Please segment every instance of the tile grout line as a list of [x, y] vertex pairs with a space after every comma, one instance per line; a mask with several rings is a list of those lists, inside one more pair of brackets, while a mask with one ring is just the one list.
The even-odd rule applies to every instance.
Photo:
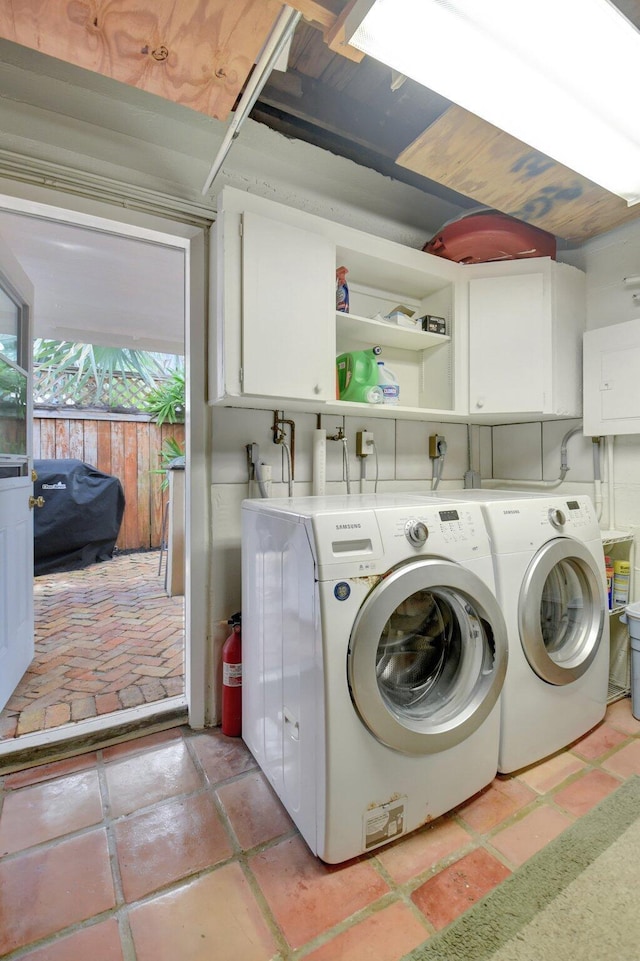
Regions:
[[123, 961], [136, 961], [137, 956], [129, 920], [129, 908], [124, 896], [123, 886], [114, 828], [114, 821], [111, 814], [111, 807], [105, 762], [102, 750], [97, 750], [96, 755], [96, 765], [103, 808], [103, 820], [107, 841], [112, 879], [114, 887], [115, 913], [123, 955]]
[[[276, 920], [258, 882], [249, 866], [249, 859], [283, 840], [283, 835], [244, 851], [233, 828], [223, 803], [217, 792], [219, 788], [232, 783], [236, 783], [259, 771], [257, 766], [212, 784], [194, 747], [188, 743], [193, 739], [191, 734], [184, 738], [187, 751], [205, 784], [211, 791], [214, 804], [231, 844], [235, 855], [225, 863], [237, 863], [240, 868], [259, 909], [261, 915], [273, 937], [283, 961], [288, 961], [290, 949], [283, 932]], [[297, 836], [297, 829], [292, 826], [291, 836]]]

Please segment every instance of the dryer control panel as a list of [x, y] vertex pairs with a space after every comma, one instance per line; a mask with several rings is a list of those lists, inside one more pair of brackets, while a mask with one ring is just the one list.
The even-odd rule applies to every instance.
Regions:
[[600, 533], [594, 509], [589, 498], [582, 495], [574, 497], [551, 495], [547, 497], [536, 497], [529, 500], [506, 500], [485, 505], [488, 526], [494, 550], [500, 553], [517, 552], [537, 548], [551, 538], [559, 536], [572, 537], [584, 542], [599, 539]]

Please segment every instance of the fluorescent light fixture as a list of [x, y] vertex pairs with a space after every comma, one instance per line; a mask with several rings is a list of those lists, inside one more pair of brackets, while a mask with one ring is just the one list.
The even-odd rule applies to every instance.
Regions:
[[526, 4], [512, 0], [358, 0], [346, 25], [347, 42], [445, 97], [627, 201], [629, 205], [640, 202], [640, 32], [607, 0], [535, 0]]

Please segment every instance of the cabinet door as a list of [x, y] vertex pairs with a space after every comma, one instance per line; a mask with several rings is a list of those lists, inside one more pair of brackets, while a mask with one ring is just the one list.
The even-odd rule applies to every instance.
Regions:
[[544, 300], [544, 282], [542, 274], [470, 279], [470, 302], [469, 317], [470, 339], [470, 413], [511, 413], [544, 411], [545, 397], [544, 342], [548, 336], [549, 309]]
[[243, 393], [294, 399], [335, 400], [335, 245], [325, 237], [246, 211], [242, 219], [242, 347]]

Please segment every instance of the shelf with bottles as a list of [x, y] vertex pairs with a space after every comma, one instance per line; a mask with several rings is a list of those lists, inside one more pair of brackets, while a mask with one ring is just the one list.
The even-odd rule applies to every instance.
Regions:
[[[349, 290], [349, 312], [335, 311], [336, 355], [379, 347], [383, 349], [380, 359], [395, 373], [400, 387], [399, 404], [393, 408], [398, 413], [424, 410], [453, 412], [461, 405], [455, 390], [463, 381], [456, 369], [457, 358], [453, 352], [455, 317], [456, 282], [449, 276], [451, 264], [443, 264], [445, 270], [434, 273], [429, 269], [432, 258], [421, 252], [386, 243], [377, 249], [375, 239], [366, 251], [339, 246], [337, 250], [337, 269], [343, 265], [348, 271], [346, 278]], [[427, 331], [384, 319], [397, 312], [399, 307], [409, 316], [421, 317], [427, 315], [442, 318], [446, 333]], [[377, 405], [366, 405], [371, 410]]]
[[[608, 696], [607, 700], [610, 703], [629, 695], [631, 688], [631, 657], [628, 631], [627, 626], [619, 619], [627, 604], [613, 602], [613, 589], [612, 591], [612, 605], [608, 611], [610, 634], [610, 650]], [[634, 541], [632, 533], [615, 530], [605, 530], [601, 532], [604, 554], [611, 559], [612, 565], [617, 561], [623, 561], [629, 564], [629, 602], [633, 597]]]
[[446, 332], [436, 337], [449, 339], [452, 332], [452, 314], [455, 283], [454, 276], [448, 268], [454, 265], [437, 263], [438, 272], [434, 273], [431, 262], [438, 259], [429, 256], [420, 251], [404, 248], [389, 242], [375, 244], [375, 238], [371, 238], [371, 246], [367, 251], [340, 246], [336, 247], [336, 270], [346, 268], [346, 280], [349, 291], [349, 314], [355, 327], [360, 321], [365, 327], [371, 323], [387, 331], [390, 337], [397, 335], [400, 344], [405, 334], [411, 335], [406, 339], [410, 349], [421, 349], [430, 342], [431, 333], [420, 329], [403, 327], [383, 319], [400, 305], [419, 315], [433, 315], [445, 318]]
[[[628, 565], [629, 570], [628, 587], [626, 600], [617, 600], [612, 585], [611, 598], [611, 605], [609, 609], [609, 614], [621, 614], [631, 599], [631, 577], [633, 565], [633, 534], [619, 531], [603, 531], [601, 535], [605, 557], [609, 558], [614, 569], [617, 562], [622, 562]], [[611, 578], [615, 579], [614, 571]]]

